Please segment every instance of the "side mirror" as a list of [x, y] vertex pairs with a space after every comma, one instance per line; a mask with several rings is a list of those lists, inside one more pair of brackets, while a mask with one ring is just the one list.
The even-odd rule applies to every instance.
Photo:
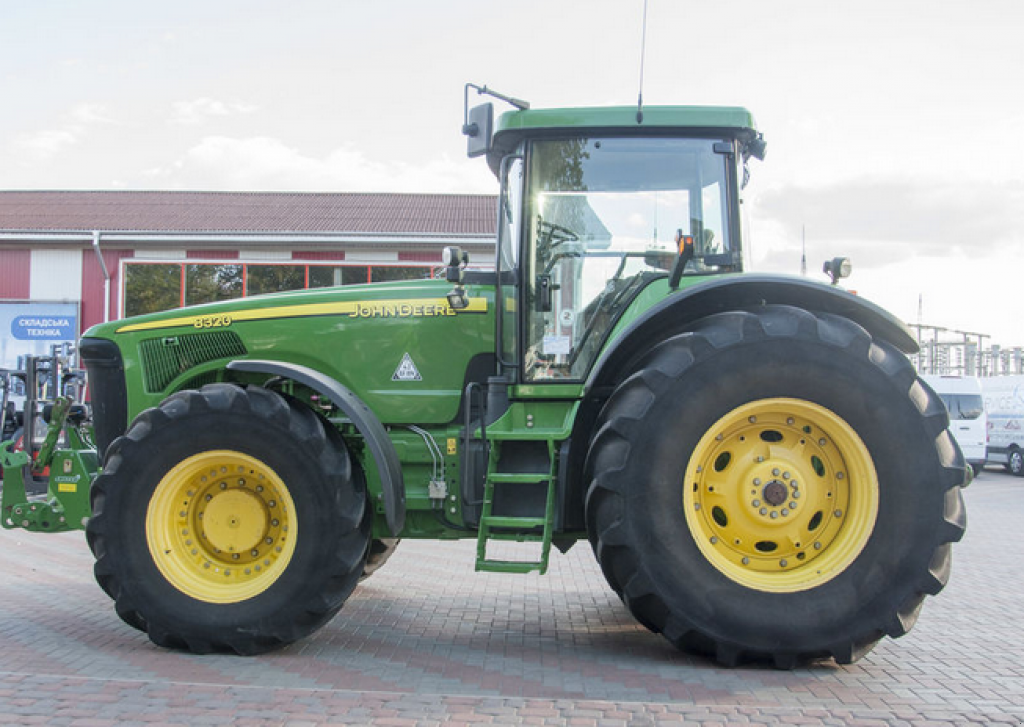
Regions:
[[467, 142], [467, 155], [471, 158], [483, 155], [490, 151], [493, 131], [493, 119], [494, 113], [493, 104], [487, 103], [475, 107], [467, 112], [466, 118], [462, 130], [463, 134], [468, 137]]

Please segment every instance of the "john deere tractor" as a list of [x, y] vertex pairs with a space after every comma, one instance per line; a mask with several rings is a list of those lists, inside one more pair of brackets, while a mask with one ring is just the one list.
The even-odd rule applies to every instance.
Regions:
[[749, 112], [740, 108], [688, 107], [528, 109], [525, 103], [498, 96], [518, 107], [496, 118], [489, 103], [464, 114], [470, 156], [484, 156], [500, 183], [495, 259], [472, 262], [456, 248], [444, 251], [445, 279], [297, 291], [198, 306], [105, 323], [90, 329], [80, 343], [89, 378], [100, 469], [92, 482], [86, 530], [98, 580], [122, 619], [164, 647], [252, 654], [296, 641], [325, 624], [398, 540], [476, 538], [476, 570], [545, 573], [551, 551], [588, 539], [609, 584], [639, 621], [677, 646], [729, 665], [754, 660], [786, 667], [819, 657], [852, 663], [884, 636], [898, 637], [912, 627], [926, 595], [940, 592], [949, 577], [951, 544], [963, 536], [965, 467], [939, 398], [918, 378], [905, 355], [917, 349], [906, 327], [878, 307], [837, 287], [797, 277], [744, 273], [747, 248], [740, 208], [750, 160], [764, 156], [765, 144]]

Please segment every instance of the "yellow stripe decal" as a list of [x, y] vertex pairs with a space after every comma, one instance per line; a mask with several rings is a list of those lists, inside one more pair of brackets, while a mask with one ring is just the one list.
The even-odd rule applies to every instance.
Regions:
[[431, 299], [352, 301], [290, 305], [240, 310], [221, 313], [183, 316], [148, 322], [129, 324], [118, 328], [116, 333], [124, 333], [186, 326], [200, 329], [223, 328], [238, 322], [317, 316], [346, 316], [352, 318], [405, 318], [451, 316], [467, 313], [487, 313], [487, 300], [482, 298], [470, 298], [468, 307], [457, 311], [452, 309], [445, 298]]

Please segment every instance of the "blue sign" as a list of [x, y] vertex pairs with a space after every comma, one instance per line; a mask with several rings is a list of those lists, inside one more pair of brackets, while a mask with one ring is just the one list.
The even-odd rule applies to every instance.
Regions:
[[15, 339], [29, 341], [33, 340], [48, 341], [75, 341], [77, 332], [76, 317], [67, 315], [35, 314], [14, 316], [11, 321], [11, 333]]
[[25, 355], [46, 356], [54, 344], [65, 342], [75, 343], [78, 339], [79, 307], [77, 303], [39, 302], [14, 302], [0, 301], [0, 368], [13, 370], [21, 368], [20, 360]]

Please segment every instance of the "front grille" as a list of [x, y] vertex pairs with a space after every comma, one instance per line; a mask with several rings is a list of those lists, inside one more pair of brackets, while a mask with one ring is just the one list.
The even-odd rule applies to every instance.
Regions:
[[149, 339], [141, 342], [140, 347], [145, 387], [148, 393], [157, 393], [163, 391], [172, 381], [183, 373], [198, 365], [221, 358], [233, 358], [246, 354], [246, 349], [237, 335], [229, 331], [218, 331], [178, 335]]
[[81, 339], [79, 349], [80, 358], [86, 367], [88, 376], [88, 386], [94, 426], [94, 438], [101, 458], [108, 446], [114, 439], [124, 433], [127, 425], [127, 397], [123, 363], [121, 353], [116, 344], [109, 340], [85, 337]]

